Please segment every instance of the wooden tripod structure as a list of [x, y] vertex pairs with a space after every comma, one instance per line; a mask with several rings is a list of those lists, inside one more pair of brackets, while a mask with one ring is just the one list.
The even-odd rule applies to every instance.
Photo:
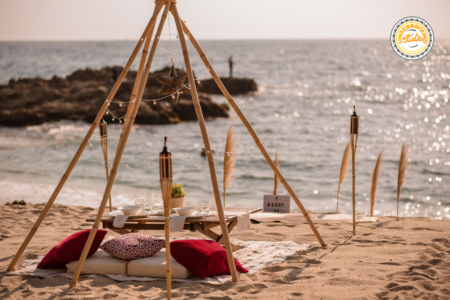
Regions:
[[[267, 162], [293, 199], [301, 211], [322, 247], [326, 245], [299, 199], [270, 157], [249, 122], [230, 95], [210, 64], [205, 54], [189, 30], [179, 16], [175, 0], [156, 0], [153, 14], [134, 50], [116, 82], [72, 160], [67, 169], [36, 222], [25, 239], [9, 266], [7, 271], [12, 271], [42, 222], [76, 164], [94, 131], [105, 113], [143, 44], [144, 46], [129, 105], [116, 153], [98, 213], [71, 281], [70, 287], [76, 286], [81, 270], [100, 224], [118, 169], [132, 127], [144, 93], [151, 66], [164, 25], [166, 19], [170, 10], [174, 18], [179, 36], [192, 97], [204, 144], [205, 149], [211, 149], [211, 147], [196, 88], [185, 38], [186, 35], [198, 53], [201, 59], [230, 105], [235, 111], [251, 135]], [[206, 151], [214, 195], [230, 271], [233, 281], [237, 283], [238, 279], [222, 205], [215, 165], [212, 151]], [[150, 49], [150, 44], [158, 15], [164, 6], [164, 9]]]

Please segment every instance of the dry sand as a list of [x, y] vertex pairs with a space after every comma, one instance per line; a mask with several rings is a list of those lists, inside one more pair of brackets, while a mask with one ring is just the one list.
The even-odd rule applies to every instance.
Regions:
[[[200, 284], [173, 283], [173, 298], [180, 299], [385, 299], [450, 299], [450, 222], [418, 218], [410, 218], [397, 221], [391, 217], [381, 217], [378, 222], [357, 224], [357, 236], [351, 237], [351, 223], [317, 220], [316, 224], [328, 246], [323, 248], [316, 244], [310, 250], [292, 257], [280, 264], [266, 267], [260, 272], [251, 275], [241, 274], [238, 283], [229, 282], [222, 286], [212, 286]], [[103, 277], [95, 279], [82, 278], [76, 288], [68, 289], [69, 279], [62, 277], [43, 279], [24, 276], [7, 276], [5, 270], [43, 207], [42, 203], [21, 209], [4, 206], [0, 206], [0, 299], [165, 299], [165, 281], [147, 282], [119, 282]], [[85, 218], [95, 214], [95, 210], [85, 207], [54, 205], [21, 259], [33, 259], [40, 255], [45, 255], [50, 248], [70, 234], [80, 230], [89, 229], [91, 225], [84, 222]], [[299, 243], [315, 243], [316, 239], [307, 225], [290, 218], [286, 221], [255, 224], [250, 231], [243, 232], [233, 231], [231, 237], [243, 240], [292, 241]], [[172, 236], [203, 236], [183, 231]], [[161, 236], [162, 232], [145, 231], [148, 235]], [[115, 232], [108, 235], [117, 236]]]

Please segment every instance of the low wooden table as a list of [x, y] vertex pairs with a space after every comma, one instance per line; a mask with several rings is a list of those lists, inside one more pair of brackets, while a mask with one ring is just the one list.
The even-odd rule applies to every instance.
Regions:
[[[140, 230], [164, 230], [164, 220], [159, 217], [132, 218], [128, 219], [122, 228], [116, 228], [113, 226], [114, 218], [106, 215], [101, 221], [104, 229], [109, 229], [120, 234], [126, 234], [132, 232], [137, 232]], [[223, 236], [216, 233], [211, 230], [212, 228], [220, 226], [220, 221], [218, 215], [195, 219], [186, 219], [183, 230], [189, 230], [192, 232], [199, 232], [208, 237], [223, 245]], [[262, 210], [262, 208], [225, 207], [224, 210], [226, 224], [227, 222], [228, 233], [230, 233], [237, 223], [237, 216], [232, 214], [234, 212], [250, 212], [251, 214]], [[231, 244], [232, 250], [236, 251], [240, 249], [238, 245]], [[86, 222], [94, 222], [96, 218], [88, 218]]]

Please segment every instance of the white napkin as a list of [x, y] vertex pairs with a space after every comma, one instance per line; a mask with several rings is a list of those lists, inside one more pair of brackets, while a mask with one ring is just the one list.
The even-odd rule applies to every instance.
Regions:
[[127, 220], [129, 216], [127, 215], [117, 215], [114, 217], [114, 221], [113, 226], [116, 228], [122, 228]]
[[238, 228], [239, 232], [247, 230], [251, 228], [250, 213], [251, 212], [240, 212], [236, 213], [232, 213], [237, 215], [238, 224]]
[[183, 231], [185, 221], [187, 217], [188, 216], [172, 216], [171, 215], [169, 227], [170, 225], [170, 231]]

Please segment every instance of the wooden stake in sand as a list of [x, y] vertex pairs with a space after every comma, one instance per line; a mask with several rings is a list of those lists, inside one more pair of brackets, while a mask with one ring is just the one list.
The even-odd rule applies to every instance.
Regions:
[[[103, 120], [104, 121], [99, 124], [99, 128], [101, 141], [102, 150], [104, 155], [104, 162], [106, 174], [107, 181], [109, 180], [108, 151], [108, 140], [107, 127], [107, 123]], [[109, 195], [109, 201], [110, 211], [112, 211], [112, 202], [111, 195]]]
[[[202, 49], [185, 24], [181, 22], [184, 32], [194, 47], [222, 93], [233, 108], [254, 140], [267, 162], [279, 179], [290, 195], [296, 203], [309, 225], [322, 247], [325, 247], [326, 245], [316, 228], [309, 215], [297, 196], [276, 166], [265, 149], [256, 133], [246, 118], [233, 99], [214, 70]], [[173, 15], [175, 11], [171, 11]]]
[[353, 106], [354, 110], [352, 117], [351, 115], [350, 124], [350, 130], [352, 154], [352, 187], [353, 203], [352, 201], [353, 207], [353, 235], [357, 234], [356, 233], [356, 214], [355, 210], [356, 206], [355, 195], [355, 178], [356, 180], [355, 171], [355, 159], [357, 143], [358, 136], [359, 130], [359, 118], [356, 113], [355, 109], [355, 105], [354, 108]]
[[[111, 102], [124, 79], [130, 68], [152, 26], [153, 26], [156, 21], [155, 13], [150, 20], [128, 61], [117, 80], [103, 105], [81, 144], [53, 193], [48, 201], [41, 214], [27, 236], [7, 269], [9, 271], [13, 271], [17, 263], [33, 237], [58, 195], [83, 152], [92, 135]], [[163, 4], [158, 4], [157, 7], [162, 7]]]
[[166, 259], [166, 277], [167, 295], [167, 299], [171, 299], [171, 265], [170, 242], [170, 217], [171, 205], [172, 183], [172, 156], [167, 147], [167, 137], [165, 137], [163, 150], [160, 154], [159, 158], [160, 168], [160, 181], [163, 201], [164, 205], [165, 223], [164, 230], [165, 228], [165, 237]]

